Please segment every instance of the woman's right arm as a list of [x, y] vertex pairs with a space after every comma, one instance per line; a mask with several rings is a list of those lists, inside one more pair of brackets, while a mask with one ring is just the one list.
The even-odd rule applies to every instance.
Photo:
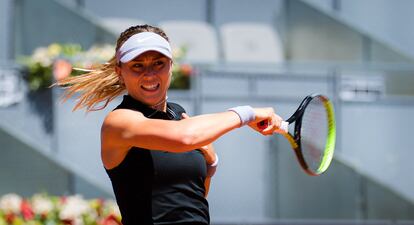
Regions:
[[[111, 142], [115, 142], [123, 146], [128, 147], [136, 146], [148, 149], [166, 150], [176, 152], [182, 152], [196, 149], [211, 143], [221, 136], [228, 132], [241, 126], [241, 122], [239, 117], [235, 112], [229, 111], [211, 114], [207, 114], [196, 116], [183, 120], [176, 121], [156, 119], [149, 119], [145, 117], [140, 113], [135, 111], [122, 109], [111, 112], [104, 122], [102, 128], [103, 139], [104, 138]], [[280, 125], [282, 119], [274, 113], [273, 108], [254, 108], [255, 119], [249, 123], [250, 127], [265, 135], [271, 135]], [[257, 123], [264, 120], [268, 120], [270, 125], [265, 129], [261, 129], [257, 127]]]
[[[119, 154], [120, 149], [127, 150], [134, 146], [149, 149], [161, 150], [175, 152], [183, 152], [193, 150], [209, 144], [226, 133], [241, 126], [241, 121], [239, 116], [235, 112], [231, 111], [196, 116], [183, 120], [176, 121], [156, 119], [149, 119], [145, 117], [139, 112], [124, 109], [120, 109], [112, 112], [107, 116], [102, 126], [101, 133], [102, 150], [110, 153], [112, 149], [117, 149], [117, 153], [112, 154]], [[271, 135], [280, 125], [282, 119], [274, 113], [273, 108], [254, 108], [255, 119], [249, 123], [249, 126], [264, 135]], [[270, 125], [265, 129], [258, 129], [257, 123], [264, 120], [268, 120]]]

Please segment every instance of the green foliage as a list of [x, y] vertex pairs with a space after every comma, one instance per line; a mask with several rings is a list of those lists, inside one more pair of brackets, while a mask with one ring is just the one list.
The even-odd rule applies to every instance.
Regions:
[[[83, 50], [79, 44], [63, 44], [53, 43], [48, 46], [36, 48], [31, 55], [20, 57], [18, 61], [25, 67], [25, 78], [31, 91], [35, 91], [47, 88], [57, 79], [53, 71], [54, 63], [58, 60], [63, 60], [69, 63], [74, 68], [92, 69], [99, 65], [108, 61], [114, 56], [114, 46], [110, 45], [96, 45], [87, 50]], [[190, 89], [190, 78], [193, 73], [191, 65], [182, 62], [186, 52], [186, 47], [174, 49], [173, 56], [174, 57], [173, 72], [170, 88], [173, 89]], [[72, 70], [67, 76], [74, 76], [85, 73], [77, 70]]]
[[80, 195], [66, 196], [50, 196], [46, 194], [37, 194], [27, 199], [13, 193], [5, 195], [0, 198], [0, 225], [61, 225], [68, 224], [91, 225], [110, 225], [121, 224], [121, 216], [117, 205], [111, 200], [95, 199], [85, 200]]

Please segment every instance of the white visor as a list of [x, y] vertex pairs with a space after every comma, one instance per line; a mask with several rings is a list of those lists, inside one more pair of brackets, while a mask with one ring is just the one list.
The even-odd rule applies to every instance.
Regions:
[[117, 62], [125, 63], [130, 61], [138, 56], [143, 53], [149, 51], [156, 51], [162, 54], [171, 59], [172, 59], [172, 53], [170, 45], [168, 41], [161, 36], [155, 33], [151, 32], [144, 32], [133, 35], [127, 41], [125, 41], [119, 49], [116, 54]]

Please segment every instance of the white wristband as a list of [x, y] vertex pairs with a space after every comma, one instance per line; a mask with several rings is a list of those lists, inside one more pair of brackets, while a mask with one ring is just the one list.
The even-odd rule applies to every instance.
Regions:
[[216, 167], [218, 165], [219, 159], [217, 154], [215, 152], [215, 161], [211, 164], [207, 166], [213, 167]]
[[218, 156], [217, 155], [216, 153], [215, 155], [216, 159], [215, 160], [213, 163], [214, 164], [207, 164], [207, 177], [211, 177], [215, 174], [219, 160]]
[[255, 113], [252, 107], [247, 105], [245, 106], [239, 106], [232, 108], [228, 109], [228, 111], [232, 111], [236, 113], [239, 117], [241, 121], [241, 126], [243, 126], [255, 120]]

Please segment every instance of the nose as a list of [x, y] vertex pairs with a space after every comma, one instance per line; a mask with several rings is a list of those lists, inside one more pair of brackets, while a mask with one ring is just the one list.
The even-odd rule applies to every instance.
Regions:
[[151, 76], [156, 74], [157, 72], [154, 68], [153, 66], [147, 66], [146, 68], [145, 66], [144, 75], [145, 76]]

